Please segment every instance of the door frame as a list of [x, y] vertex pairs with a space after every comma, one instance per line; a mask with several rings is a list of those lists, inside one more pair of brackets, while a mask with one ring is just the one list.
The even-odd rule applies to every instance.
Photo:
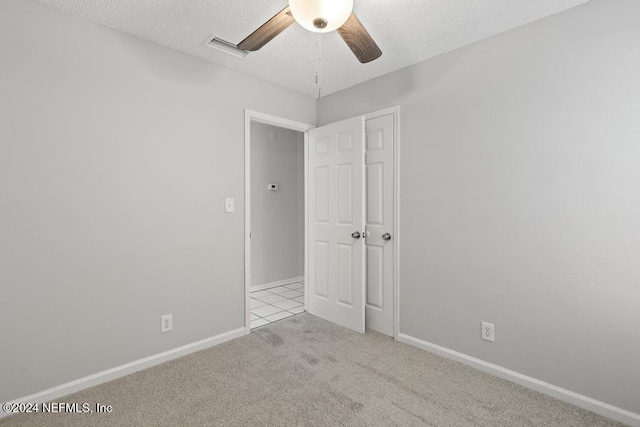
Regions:
[[399, 308], [400, 290], [399, 250], [400, 234], [400, 125], [400, 106], [397, 105], [363, 115], [365, 122], [370, 119], [373, 119], [391, 114], [393, 115], [393, 195], [393, 213], [394, 217], [393, 224], [393, 236], [392, 240], [394, 257], [393, 260], [393, 286], [394, 292], [393, 317], [394, 321], [393, 329], [394, 339], [398, 339], [400, 331], [400, 312]]
[[[306, 249], [308, 231], [307, 210], [308, 201], [307, 198], [307, 187], [308, 179], [307, 175], [308, 153], [308, 131], [316, 126], [309, 124], [286, 119], [268, 114], [255, 111], [249, 109], [245, 109], [245, 194], [244, 201], [245, 225], [244, 229], [245, 251], [244, 275], [245, 289], [245, 334], [249, 334], [251, 329], [250, 324], [250, 298], [251, 276], [251, 241], [250, 237], [251, 225], [251, 122], [257, 122], [291, 130], [302, 132], [304, 136], [304, 168], [305, 186], [304, 217], [305, 229], [304, 236], [305, 258], [304, 262], [305, 280], [305, 287], [307, 280], [308, 251]], [[305, 308], [306, 306], [306, 292], [305, 294]]]
[[[244, 232], [245, 244], [245, 334], [250, 334], [250, 296], [251, 274], [251, 243], [249, 235], [251, 226], [250, 157], [251, 136], [250, 131], [252, 121], [258, 122], [296, 131], [303, 132], [304, 136], [304, 177], [305, 181], [304, 196], [304, 243], [305, 253], [304, 266], [305, 288], [305, 310], [308, 303], [308, 247], [308, 144], [308, 131], [317, 126], [251, 110], [245, 108], [245, 228]], [[400, 331], [400, 271], [399, 267], [400, 251], [400, 151], [400, 106], [396, 105], [363, 115], [365, 121], [393, 113], [394, 134], [393, 165], [394, 193], [393, 202], [394, 206], [393, 245], [394, 258], [393, 263], [394, 272], [393, 276], [394, 298], [394, 339], [398, 339]]]

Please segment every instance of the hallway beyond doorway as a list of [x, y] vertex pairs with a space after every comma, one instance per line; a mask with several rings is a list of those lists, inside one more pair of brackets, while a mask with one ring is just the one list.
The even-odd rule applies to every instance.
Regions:
[[263, 290], [255, 291], [250, 293], [251, 301], [251, 306], [250, 327], [252, 329], [304, 312], [304, 282], [296, 282], [289, 284], [275, 287]]

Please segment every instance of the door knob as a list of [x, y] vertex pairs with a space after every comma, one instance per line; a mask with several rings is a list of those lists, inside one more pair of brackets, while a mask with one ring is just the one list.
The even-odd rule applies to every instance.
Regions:
[[382, 235], [382, 239], [385, 241], [387, 241], [391, 240], [391, 235], [389, 233], [385, 233]]
[[359, 239], [361, 236], [360, 232], [358, 231], [351, 233], [351, 237], [355, 239]]

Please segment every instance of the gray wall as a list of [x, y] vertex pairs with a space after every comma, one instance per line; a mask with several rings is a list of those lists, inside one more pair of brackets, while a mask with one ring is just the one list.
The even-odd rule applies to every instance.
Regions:
[[[259, 285], [304, 276], [304, 133], [280, 128], [252, 121], [251, 128], [251, 286]], [[275, 183], [279, 185], [279, 191], [268, 191], [268, 183]], [[276, 136], [274, 141], [271, 137], [273, 132]]]
[[[62, 13], [28, 0], [4, 0], [0, 1], [0, 237], [0, 347], [0, 402], [15, 398], [244, 326], [244, 108], [251, 109], [307, 123], [316, 122], [315, 100], [284, 89]], [[160, 335], [160, 315], [170, 313], [174, 316], [174, 332]], [[224, 197], [235, 197], [236, 213], [224, 214]]]
[[[640, 3], [636, 0], [594, 0], [585, 5], [321, 99], [318, 105], [318, 123], [323, 124], [397, 104], [401, 105], [401, 189], [400, 332], [404, 333], [505, 367], [640, 414], [640, 176]], [[496, 340], [493, 344], [480, 340], [480, 321], [495, 322]]]

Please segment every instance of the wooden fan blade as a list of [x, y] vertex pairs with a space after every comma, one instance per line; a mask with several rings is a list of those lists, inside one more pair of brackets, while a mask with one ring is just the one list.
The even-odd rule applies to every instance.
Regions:
[[295, 21], [289, 9], [288, 5], [242, 41], [236, 46], [240, 49], [248, 51], [257, 51], [291, 25]]
[[355, 14], [352, 12], [348, 19], [337, 31], [361, 63], [367, 63], [376, 59], [382, 55], [382, 52]]

